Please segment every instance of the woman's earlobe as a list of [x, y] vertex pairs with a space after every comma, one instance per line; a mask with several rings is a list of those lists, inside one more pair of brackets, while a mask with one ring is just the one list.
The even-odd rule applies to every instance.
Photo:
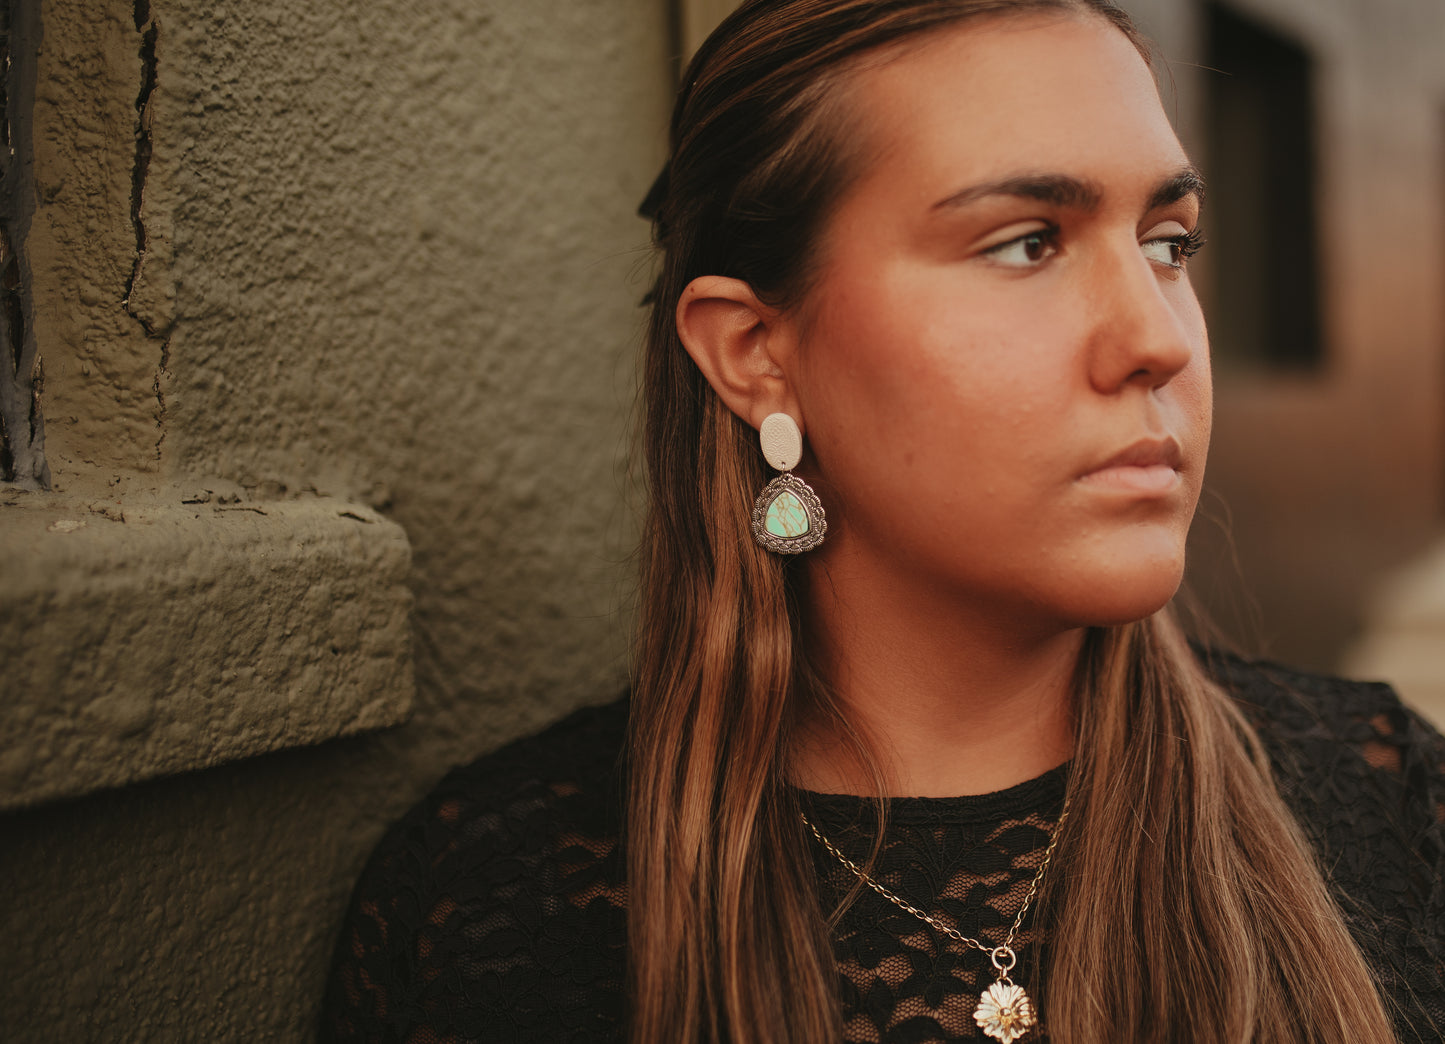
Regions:
[[705, 276], [693, 280], [684, 290], [677, 305], [675, 320], [680, 341], [703, 375], [730, 410], [756, 428], [765, 415], [783, 410], [797, 414], [787, 376], [776, 358], [783, 334], [780, 314], [760, 300], [746, 282], [731, 277]]

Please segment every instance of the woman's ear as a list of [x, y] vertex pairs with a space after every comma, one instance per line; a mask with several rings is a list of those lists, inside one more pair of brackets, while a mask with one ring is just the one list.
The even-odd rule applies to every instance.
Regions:
[[681, 342], [712, 387], [730, 410], [756, 429], [769, 413], [786, 412], [802, 423], [794, 391], [780, 362], [790, 359], [794, 348], [792, 327], [778, 311], [760, 301], [745, 281], [721, 276], [704, 276], [693, 280], [684, 290], [676, 308], [676, 324]]

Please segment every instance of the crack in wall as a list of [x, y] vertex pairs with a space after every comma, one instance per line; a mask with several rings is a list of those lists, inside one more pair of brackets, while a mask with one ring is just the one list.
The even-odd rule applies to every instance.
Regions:
[[153, 152], [151, 101], [157, 82], [158, 68], [156, 49], [159, 27], [157, 22], [151, 18], [148, 0], [136, 0], [134, 8], [135, 29], [142, 34], [139, 52], [141, 63], [141, 84], [135, 104], [137, 116], [130, 202], [130, 214], [135, 236], [136, 250], [131, 273], [126, 284], [123, 302], [128, 312], [142, 324], [148, 335], [155, 336], [155, 331], [150, 322], [132, 307], [131, 298], [146, 261], [148, 246], [148, 236], [143, 212], [146, 184]]
[[[152, 100], [158, 83], [157, 45], [159, 36], [159, 22], [152, 16], [149, 0], [135, 0], [133, 14], [135, 29], [141, 36], [139, 51], [141, 67], [141, 83], [135, 103], [136, 114], [135, 149], [131, 180], [130, 215], [135, 237], [135, 255], [130, 275], [126, 283], [123, 304], [128, 314], [138, 321], [147, 336], [154, 339], [160, 336], [153, 319], [134, 303], [132, 299], [148, 258], [150, 244], [144, 211], [147, 185], [154, 148]], [[162, 340], [160, 360], [152, 383], [157, 404], [154, 413], [158, 434], [155, 445], [156, 460], [161, 461], [167, 411], [164, 386], [169, 374], [170, 337]]]
[[162, 458], [162, 446], [166, 437], [167, 404], [164, 387], [165, 378], [169, 376], [170, 339], [168, 336], [161, 345], [161, 360], [153, 384], [153, 388], [158, 404], [155, 413], [155, 421], [158, 432], [155, 448], [155, 453], [158, 464]]

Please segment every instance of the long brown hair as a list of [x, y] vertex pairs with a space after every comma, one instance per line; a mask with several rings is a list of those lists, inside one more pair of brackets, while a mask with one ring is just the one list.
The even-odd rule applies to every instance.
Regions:
[[[787, 562], [755, 546], [748, 531], [748, 509], [765, 478], [753, 431], [722, 404], [679, 343], [673, 312], [686, 283], [706, 273], [736, 277], [773, 303], [791, 304], [807, 290], [819, 228], [857, 167], [841, 140], [837, 82], [858, 55], [959, 20], [1040, 10], [1083, 11], [1106, 19], [1148, 53], [1127, 16], [1105, 0], [750, 0], [718, 27], [687, 68], [672, 122], [670, 162], [645, 204], [661, 255], [644, 361], [644, 455], [650, 498], [641, 553], [641, 589], [631, 714], [627, 828], [632, 1039], [636, 1042], [831, 1043], [843, 1036], [836, 970], [809, 857], [785, 771], [798, 699], [827, 697], [808, 682], [798, 640], [797, 583]], [[1043, 1005], [1052, 1038], [1063, 1041], [1384, 1041], [1393, 1039], [1369, 973], [1343, 926], [1303, 837], [1275, 790], [1256, 738], [1228, 697], [1209, 681], [1167, 611], [1141, 622], [1089, 632], [1077, 672], [1078, 741], [1071, 776], [1073, 811], [1060, 839], [1060, 866], [1041, 897], [1040, 923], [1049, 926]]]

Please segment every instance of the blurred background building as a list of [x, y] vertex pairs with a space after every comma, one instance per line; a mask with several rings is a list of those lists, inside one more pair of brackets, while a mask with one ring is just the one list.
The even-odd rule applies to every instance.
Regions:
[[[380, 831], [448, 768], [578, 706], [611, 698], [625, 685], [627, 597], [635, 502], [628, 442], [648, 229], [632, 213], [659, 166], [677, 62], [732, 4], [697, 0], [373, 0], [0, 0], [4, 55], [0, 349], [0, 875], [7, 946], [0, 962], [0, 1035], [9, 1041], [308, 1040], [346, 894]], [[1249, 651], [1314, 666], [1384, 673], [1445, 721], [1445, 245], [1445, 6], [1435, 0], [1132, 0], [1127, 5], [1161, 46], [1165, 103], [1211, 180], [1207, 249], [1194, 270], [1212, 325], [1218, 389], [1209, 489], [1191, 552], [1190, 585], [1222, 633]]]
[[1205, 495], [1192, 536], [1189, 586], [1218, 630], [1245, 651], [1322, 669], [1389, 678], [1416, 704], [1445, 719], [1445, 567], [1437, 541], [1445, 526], [1445, 102], [1445, 6], [1430, 0], [1294, 3], [1283, 0], [1140, 1], [1132, 6], [1169, 61], [1164, 84], [1182, 136], [1211, 182], [1204, 224], [1210, 243], [1194, 273], [1210, 324], [1216, 379], [1216, 421]]

